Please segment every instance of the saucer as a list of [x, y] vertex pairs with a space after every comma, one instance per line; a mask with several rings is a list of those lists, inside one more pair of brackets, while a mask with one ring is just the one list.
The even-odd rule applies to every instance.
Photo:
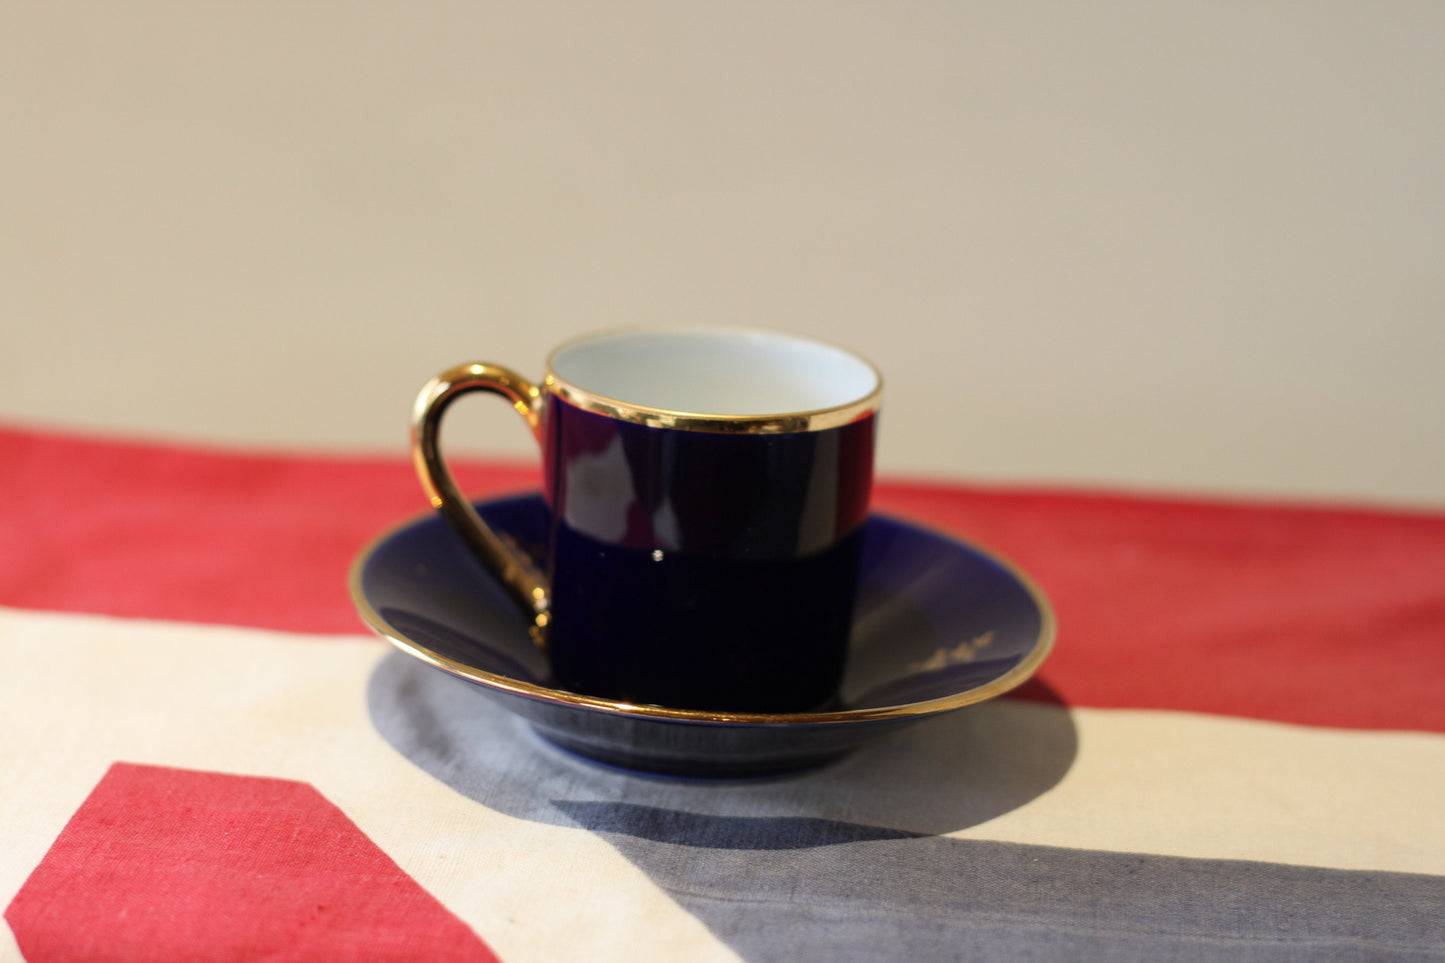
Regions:
[[[846, 673], [835, 709], [797, 714], [758, 714], [689, 710], [617, 702], [555, 688], [544, 653], [531, 641], [529, 621], [497, 581], [474, 559], [438, 514], [429, 513], [381, 535], [360, 553], [351, 570], [352, 601], [367, 624], [403, 652], [476, 686], [477, 692], [528, 721], [547, 740], [594, 761], [634, 770], [699, 777], [759, 776], [822, 764], [896, 729], [1000, 695], [1031, 677], [1047, 655], [1056, 634], [1049, 601], [1019, 569], [984, 549], [896, 518], [873, 514], [866, 523], [862, 568]], [[476, 504], [487, 523], [539, 557], [547, 540], [548, 510], [540, 494], [526, 494]], [[498, 733], [477, 733], [477, 738], [508, 738]]]

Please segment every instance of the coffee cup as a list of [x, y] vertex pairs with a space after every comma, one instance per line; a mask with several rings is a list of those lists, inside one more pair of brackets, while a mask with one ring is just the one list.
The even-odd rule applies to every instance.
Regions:
[[[702, 710], [784, 714], [825, 708], [835, 699], [845, 662], [870, 495], [881, 376], [869, 362], [837, 346], [771, 331], [727, 327], [605, 331], [566, 342], [550, 354], [540, 383], [494, 363], [469, 363], [450, 368], [431, 380], [418, 396], [413, 417], [413, 451], [420, 480], [432, 504], [531, 617], [559, 687], [620, 702]], [[459, 490], [441, 454], [439, 434], [444, 412], [457, 397], [474, 390], [502, 395], [522, 415], [540, 444], [550, 527], [544, 558], [535, 558], [490, 530]]]

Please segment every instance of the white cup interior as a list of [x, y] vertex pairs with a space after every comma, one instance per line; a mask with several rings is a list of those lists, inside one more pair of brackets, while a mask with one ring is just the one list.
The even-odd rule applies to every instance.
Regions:
[[879, 375], [871, 365], [843, 349], [798, 337], [760, 330], [705, 328], [607, 333], [562, 346], [551, 358], [551, 369], [559, 378], [586, 392], [632, 406], [704, 415], [755, 416], [809, 412], [845, 406], [865, 399], [879, 388]]

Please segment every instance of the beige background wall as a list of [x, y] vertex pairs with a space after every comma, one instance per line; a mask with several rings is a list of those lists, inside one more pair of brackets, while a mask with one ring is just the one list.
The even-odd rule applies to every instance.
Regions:
[[[650, 321], [742, 322], [825, 336], [872, 356], [890, 379], [881, 469], [892, 474], [1445, 504], [1445, 5], [1431, 2], [787, 3], [29, 3], [0, 1], [0, 420], [269, 446], [403, 452], [409, 399], [435, 368], [477, 356], [538, 372], [547, 346], [582, 329]], [[450, 437], [453, 447], [525, 456], [531, 441], [501, 404], [466, 404]]]

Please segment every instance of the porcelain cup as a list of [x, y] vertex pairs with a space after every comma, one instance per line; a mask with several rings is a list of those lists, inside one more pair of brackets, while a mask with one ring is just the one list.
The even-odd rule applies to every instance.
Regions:
[[[733, 327], [606, 331], [566, 342], [551, 353], [539, 383], [501, 365], [477, 362], [452, 367], [427, 383], [416, 401], [412, 442], [419, 476], [432, 504], [532, 619], [559, 687], [624, 703], [734, 712], [795, 713], [829, 707], [842, 678], [872, 484], [874, 447], [882, 380], [874, 365], [839, 347], [782, 333]], [[439, 427], [450, 402], [472, 390], [503, 395], [522, 415], [540, 443], [550, 524], [545, 556], [536, 559], [491, 531], [456, 486], [439, 449]]]

